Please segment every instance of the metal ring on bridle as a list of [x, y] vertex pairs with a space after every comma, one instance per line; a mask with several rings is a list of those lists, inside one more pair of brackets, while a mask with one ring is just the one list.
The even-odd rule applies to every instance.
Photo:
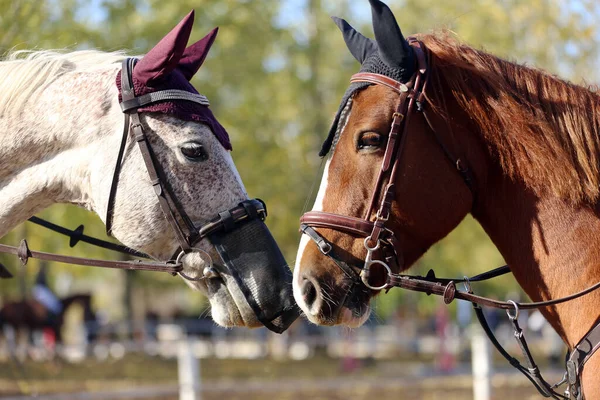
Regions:
[[369, 244], [368, 244], [371, 239], [371, 236], [368, 236], [364, 241], [364, 245], [366, 249], [366, 250], [371, 252], [377, 250], [380, 246], [380, 240], [377, 240], [376, 244], [374, 247], [370, 247]]
[[[181, 264], [183, 266], [182, 260], [184, 256], [193, 253], [198, 253], [203, 260], [208, 262], [208, 267], [212, 267], [213, 265], [212, 257], [205, 251], [197, 248], [192, 248], [192, 252], [187, 252], [181, 251], [177, 257], [176, 264]], [[200, 281], [206, 279], [206, 276], [202, 275], [198, 277], [191, 277], [185, 273], [183, 269], [177, 273], [183, 278], [189, 281]], [[207, 257], [205, 258], [201, 255], [203, 254]]]
[[[360, 275], [362, 283], [368, 288], [372, 290], [382, 290], [388, 287], [389, 277], [392, 273], [391, 268], [387, 264], [383, 262], [378, 260], [374, 260], [365, 265], [364, 269], [361, 271]], [[384, 267], [387, 273], [385, 283], [380, 286], [373, 286], [369, 283], [370, 267], [374, 264], [378, 264]]]
[[518, 305], [515, 301], [509, 300], [507, 300], [507, 303], [509, 303], [513, 305], [514, 309], [514, 314], [511, 314], [511, 309], [506, 309], [506, 312], [510, 320], [511, 319], [513, 321], [517, 320], [519, 316], [519, 312], [520, 312]]

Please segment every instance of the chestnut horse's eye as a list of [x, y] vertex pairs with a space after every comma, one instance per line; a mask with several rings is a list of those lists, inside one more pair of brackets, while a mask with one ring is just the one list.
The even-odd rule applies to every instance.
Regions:
[[205, 161], [209, 158], [207, 153], [205, 149], [201, 144], [193, 142], [184, 144], [181, 148], [181, 151], [184, 156], [191, 161], [197, 161], [195, 162]]
[[366, 132], [361, 134], [358, 140], [357, 147], [360, 150], [364, 149], [369, 150], [369, 149], [373, 150], [381, 147], [384, 141], [384, 137], [380, 134], [375, 132]]

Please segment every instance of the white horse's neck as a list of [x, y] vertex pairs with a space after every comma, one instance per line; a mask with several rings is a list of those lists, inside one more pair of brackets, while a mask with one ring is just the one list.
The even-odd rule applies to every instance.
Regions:
[[[55, 203], [71, 203], [81, 205], [102, 215], [106, 204], [94, 204], [92, 193], [91, 176], [94, 170], [91, 166], [101, 161], [110, 166], [110, 158], [116, 158], [119, 136], [115, 128], [123, 117], [118, 107], [117, 92], [114, 80], [118, 65], [106, 67], [103, 73], [69, 72], [42, 86], [23, 106], [18, 115], [7, 110], [0, 114], [0, 209], [0, 237], [32, 215]], [[109, 151], [111, 146], [115, 151]]]

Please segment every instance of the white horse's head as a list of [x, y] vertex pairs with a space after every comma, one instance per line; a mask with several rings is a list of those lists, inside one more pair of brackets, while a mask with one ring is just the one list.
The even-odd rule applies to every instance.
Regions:
[[[70, 202], [84, 205], [105, 219], [123, 130], [124, 116], [120, 108], [121, 66], [114, 63], [123, 56], [96, 52], [80, 52], [71, 54], [32, 54], [28, 60], [13, 60], [13, 69], [5, 68], [11, 80], [27, 78], [26, 63], [37, 64], [30, 71], [35, 87], [8, 98], [9, 102], [0, 108], [0, 126], [10, 133], [7, 140], [18, 139], [19, 143], [0, 153], [0, 166], [13, 171], [13, 175], [0, 173], [0, 193], [14, 193], [14, 176], [22, 178], [22, 187], [28, 186], [25, 203], [8, 202], [6, 210], [18, 211], [22, 220], [53, 202]], [[148, 139], [157, 164], [164, 173], [163, 182], [175, 197], [168, 200], [171, 207], [177, 202], [195, 226], [200, 227], [249, 198], [230, 155], [231, 148], [227, 134], [207, 106], [181, 100], [169, 100], [138, 108], [142, 128]], [[187, 283], [209, 296], [214, 320], [224, 326], [260, 326], [258, 314], [275, 317], [285, 309], [294, 308], [290, 279], [282, 269], [284, 262], [267, 229], [262, 224], [243, 234], [257, 237], [240, 237], [238, 251], [248, 255], [235, 260], [235, 268], [245, 269], [253, 254], [270, 253], [257, 258], [266, 265], [250, 266], [256, 270], [239, 274], [217, 252], [212, 240], [202, 240], [193, 246], [201, 251], [193, 251], [183, 258], [187, 275], [201, 276], [211, 257], [218, 273], [211, 278]], [[121, 164], [113, 205], [110, 211], [112, 235], [126, 245], [162, 260], [170, 259], [179, 247], [175, 233], [163, 213], [140, 151], [130, 131]], [[201, 66], [216, 36], [216, 29], [197, 43], [186, 47], [193, 22], [193, 11], [133, 67], [132, 80], [136, 96], [173, 89], [191, 93], [197, 93], [189, 81]], [[2, 153], [13, 155], [14, 163], [2, 163]], [[0, 223], [9, 220], [0, 210]], [[251, 280], [240, 286], [240, 280]]]

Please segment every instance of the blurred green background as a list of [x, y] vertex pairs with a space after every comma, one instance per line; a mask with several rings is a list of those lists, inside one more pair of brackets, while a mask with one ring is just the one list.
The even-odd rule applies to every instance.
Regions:
[[[191, 40], [198, 40], [216, 25], [220, 27], [219, 35], [209, 57], [192, 83], [211, 100], [213, 111], [232, 136], [234, 159], [250, 195], [264, 199], [270, 208], [268, 224], [292, 265], [299, 239], [298, 220], [307, 203], [311, 206], [310, 187], [320, 176], [318, 150], [350, 77], [360, 67], [346, 49], [339, 31], [329, 19], [329, 15], [343, 16], [368, 36], [372, 36], [369, 6], [367, 0], [192, 0], [170, 1], [142, 0], [0, 0], [0, 53], [21, 49], [79, 49], [126, 50], [134, 55], [146, 52], [191, 9], [196, 9], [196, 20]], [[579, 83], [594, 83], [598, 78], [600, 31], [600, 6], [596, 0], [563, 1], [559, 0], [389, 0], [405, 35], [447, 28], [471, 45], [481, 47], [500, 56], [537, 66]], [[190, 313], [200, 313], [205, 307], [205, 300], [199, 293], [193, 292], [179, 279], [161, 274], [114, 271], [57, 264], [50, 267], [50, 277], [58, 294], [76, 291], [95, 292], [95, 307], [106, 310], [112, 320], [132, 316], [137, 307], [167, 312], [161, 308], [178, 308]], [[476, 222], [468, 218], [459, 228], [428, 252], [413, 270], [421, 274], [434, 267], [438, 275], [458, 276], [475, 274], [502, 264], [502, 259]], [[83, 245], [71, 250], [65, 238], [29, 224], [23, 224], [0, 241], [14, 246], [25, 236], [33, 249], [110, 259], [114, 254]], [[104, 227], [96, 216], [73, 206], [59, 205], [46, 210], [42, 216], [71, 228], [85, 223], [87, 233], [103, 237]], [[0, 256], [0, 260], [14, 272], [20, 271], [20, 279], [0, 281], [1, 300], [18, 298], [26, 294], [40, 263], [35, 259], [24, 269], [19, 269], [15, 257]], [[436, 300], [426, 296], [392, 291], [377, 300], [377, 318], [385, 319], [399, 304], [416, 304], [422, 312], [432, 311]], [[481, 292], [503, 298], [518, 287], [509, 276], [480, 287]]]

